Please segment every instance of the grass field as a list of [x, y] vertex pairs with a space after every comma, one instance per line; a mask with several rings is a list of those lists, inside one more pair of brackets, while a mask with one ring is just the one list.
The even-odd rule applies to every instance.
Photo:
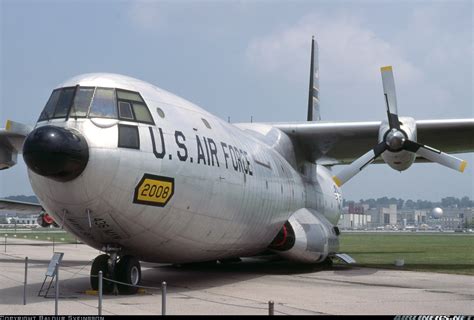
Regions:
[[[370, 267], [396, 269], [474, 275], [474, 235], [470, 234], [442, 233], [431, 233], [367, 232], [343, 232], [340, 237], [340, 251], [349, 254], [357, 261], [357, 265]], [[63, 230], [53, 229], [39, 229], [18, 231], [2, 229], [0, 233], [0, 243], [3, 244], [5, 233], [10, 238], [50, 241], [69, 243], [76, 243], [76, 238]], [[393, 262], [397, 259], [404, 259], [405, 263], [404, 267], [396, 267]]]
[[[0, 229], [0, 241], [3, 245], [6, 234], [8, 238], [13, 238], [22, 239], [34, 240], [51, 241], [67, 243], [76, 243], [76, 238], [70, 234], [63, 230], [51, 229], [42, 229], [22, 230], [18, 230], [15, 234], [15, 230], [11, 229]], [[7, 244], [8, 240], [7, 238]]]
[[[362, 266], [394, 269], [437, 272], [474, 275], [474, 235], [466, 234], [444, 233], [374, 233], [355, 233], [342, 232], [340, 240], [341, 240], [340, 251], [349, 254], [356, 260], [358, 265]], [[397, 259], [404, 259], [405, 263], [404, 267], [396, 267], [393, 262]]]

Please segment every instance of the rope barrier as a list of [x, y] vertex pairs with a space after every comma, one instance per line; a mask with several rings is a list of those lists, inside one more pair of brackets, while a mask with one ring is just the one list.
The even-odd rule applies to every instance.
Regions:
[[[162, 289], [161, 287], [157, 287], [145, 286], [134, 285], [127, 283], [122, 282], [104, 277], [101, 278], [105, 281], [107, 281], [113, 283], [124, 285], [132, 287], [147, 289], [157, 290], [161, 290]], [[91, 275], [89, 276], [97, 278], [100, 276], [96, 275]]]

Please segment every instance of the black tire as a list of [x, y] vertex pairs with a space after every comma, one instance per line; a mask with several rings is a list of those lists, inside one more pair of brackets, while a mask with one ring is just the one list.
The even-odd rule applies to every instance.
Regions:
[[331, 269], [333, 266], [333, 262], [332, 258], [328, 257], [321, 263], [323, 268], [327, 269]]
[[[129, 255], [121, 257], [120, 261], [117, 263], [116, 268], [117, 280], [121, 282], [126, 283], [133, 285], [139, 285], [141, 280], [141, 269], [140, 264], [137, 258]], [[127, 294], [125, 295], [135, 294], [139, 288], [131, 286], [118, 284], [117, 286], [120, 294]]]
[[[93, 290], [98, 290], [99, 284], [98, 275], [101, 270], [103, 274], [103, 277], [113, 279], [113, 275], [111, 275], [109, 270], [108, 263], [110, 256], [106, 254], [102, 254], [95, 258], [92, 264], [90, 275], [91, 275], [90, 280], [91, 286]], [[108, 294], [113, 292], [114, 287], [114, 283], [109, 282], [104, 280], [102, 288], [104, 294]]]

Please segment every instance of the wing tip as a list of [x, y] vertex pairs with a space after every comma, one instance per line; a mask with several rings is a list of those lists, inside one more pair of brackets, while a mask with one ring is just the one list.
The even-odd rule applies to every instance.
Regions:
[[333, 176], [332, 178], [335, 184], [339, 187], [341, 187], [341, 186], [343, 183], [337, 176]]
[[467, 165], [467, 161], [463, 160], [460, 165], [459, 170], [462, 174], [463, 173]]
[[392, 66], [383, 66], [385, 67], [381, 67], [381, 72], [388, 72], [392, 71]]

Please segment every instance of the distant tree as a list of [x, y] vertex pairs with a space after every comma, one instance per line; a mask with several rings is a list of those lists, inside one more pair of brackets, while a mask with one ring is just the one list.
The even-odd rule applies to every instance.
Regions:
[[399, 210], [403, 209], [404, 205], [404, 200], [400, 198], [400, 199], [397, 200], [397, 209]]
[[387, 206], [389, 204], [389, 200], [388, 197], [381, 197], [383, 198], [379, 198], [376, 200], [377, 206]]
[[416, 203], [412, 200], [410, 199], [405, 202], [405, 207], [408, 209], [414, 209], [416, 205]]
[[417, 200], [417, 201], [415, 205], [415, 209], [429, 209], [433, 208], [433, 203], [431, 201], [423, 200]]
[[[474, 201], [470, 200], [470, 198], [466, 196], [460, 199], [452, 196], [443, 198], [439, 201], [417, 200], [415, 201], [411, 199], [407, 200], [399, 199], [394, 198], [382, 197], [375, 199], [372, 198], [368, 199], [360, 199], [358, 203], [363, 204], [369, 205], [369, 208], [386, 207], [391, 204], [396, 204], [398, 209], [431, 209], [435, 207], [443, 207], [447, 208], [454, 207], [465, 208], [474, 207]], [[344, 200], [344, 206], [348, 206], [349, 203], [355, 201]]]
[[470, 200], [469, 197], [465, 196], [461, 198], [460, 203], [460, 207], [462, 208], [466, 208], [473, 207], [473, 201]]
[[354, 201], [350, 200], [343, 199], [343, 207], [347, 207], [348, 206], [352, 203], [353, 205]]
[[377, 204], [375, 199], [371, 198], [370, 199], [364, 200], [364, 202], [363, 203], [368, 205], [370, 207], [368, 208], [373, 208], [377, 207]]
[[459, 199], [456, 198], [451, 196], [451, 197], [442, 198], [441, 202], [443, 207], [458, 207], [460, 203]]

